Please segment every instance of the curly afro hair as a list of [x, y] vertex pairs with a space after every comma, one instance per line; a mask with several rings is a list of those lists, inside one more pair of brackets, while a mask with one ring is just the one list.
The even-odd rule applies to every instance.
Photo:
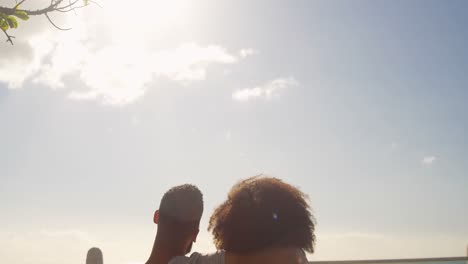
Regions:
[[298, 189], [276, 178], [259, 175], [241, 181], [232, 187], [225, 202], [216, 208], [210, 219], [208, 230], [212, 232], [216, 247], [236, 254], [247, 254], [271, 247], [296, 247], [313, 254], [315, 242], [315, 220], [310, 211], [306, 195]]

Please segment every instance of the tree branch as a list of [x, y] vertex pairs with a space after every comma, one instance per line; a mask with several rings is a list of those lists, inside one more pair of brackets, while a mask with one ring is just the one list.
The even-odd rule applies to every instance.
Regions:
[[100, 8], [104, 8], [97, 2], [92, 0], [89, 0], [88, 3], [90, 3], [94, 4]]
[[[59, 30], [66, 31], [72, 28], [62, 28], [55, 24], [50, 17], [48, 13], [56, 12], [65, 13], [73, 11], [84, 7], [91, 3], [101, 7], [97, 2], [90, 0], [82, 5], [78, 5], [78, 2], [83, 0], [69, 0], [66, 2], [63, 0], [51, 0], [49, 5], [41, 9], [33, 10], [29, 10], [20, 8], [18, 7], [28, 0], [17, 0], [15, 5], [13, 8], [0, 6], [0, 14], [7, 16], [18, 14], [19, 12], [23, 12], [27, 14], [27, 16], [37, 16], [44, 15], [52, 26]], [[7, 37], [7, 42], [13, 43], [12, 38], [15, 38], [8, 34], [7, 30], [1, 29]]]
[[32, 11], [30, 10], [25, 10], [19, 9], [22, 11], [24, 11], [28, 13], [28, 15], [42, 15], [49, 12], [55, 11], [58, 7], [63, 1], [64, 0], [58, 0], [54, 3], [52, 0], [51, 3], [48, 7], [45, 8]]
[[58, 7], [63, 1], [64, 0], [57, 0], [56, 2], [52, 1], [51, 1], [50, 5], [45, 8], [36, 10], [17, 9], [13, 7], [14, 8], [1, 7], [0, 5], [0, 12], [1, 12], [7, 15], [12, 15], [17, 11], [21, 11], [25, 12], [29, 15], [42, 15], [49, 12], [55, 11]]
[[6, 36], [7, 38], [7, 40], [6, 41], [11, 43], [12, 46], [13, 44], [13, 43], [12, 39], [16, 37], [10, 35], [5, 31], [7, 30], [2, 29], [2, 30]]
[[75, 11], [77, 9], [83, 8], [87, 6], [84, 5], [82, 6], [70, 7], [69, 9], [65, 10], [61, 8], [59, 9], [54, 10], [60, 12], [62, 13], [66, 13], [68, 12]]
[[57, 8], [57, 10], [62, 10], [73, 6], [80, 0], [74, 0], [73, 2], [69, 2], [69, 4], [65, 6]]

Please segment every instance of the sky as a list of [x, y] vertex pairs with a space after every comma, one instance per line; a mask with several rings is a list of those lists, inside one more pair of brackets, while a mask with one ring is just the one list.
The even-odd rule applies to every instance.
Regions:
[[[83, 263], [88, 249], [94, 246], [102, 248], [105, 263], [128, 264], [144, 263], [149, 256], [157, 226], [152, 223], [152, 215], [165, 191], [176, 184], [190, 183], [197, 185], [204, 192], [205, 210], [195, 251], [210, 252], [216, 250], [206, 229], [208, 219], [216, 206], [222, 203], [231, 186], [241, 179], [262, 173], [283, 179], [307, 193], [317, 222], [316, 252], [308, 259], [319, 260], [465, 256], [468, 243], [468, 176], [467, 105], [468, 93], [468, 35], [467, 22], [468, 1], [409, 1], [358, 0], [354, 1], [218, 1], [100, 0], [101, 8], [93, 5], [70, 14], [50, 14], [56, 24], [73, 29], [62, 32], [53, 28], [44, 17], [32, 18], [11, 32], [15, 37], [13, 45], [0, 43], [0, 254], [2, 262], [14, 264], [44, 264]], [[24, 7], [36, 8], [49, 2], [27, 1]], [[10, 5], [14, 1], [0, 0], [0, 5]]]

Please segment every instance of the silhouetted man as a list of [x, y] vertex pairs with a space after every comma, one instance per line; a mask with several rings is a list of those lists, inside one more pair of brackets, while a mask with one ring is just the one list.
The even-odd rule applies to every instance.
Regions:
[[173, 257], [185, 255], [190, 252], [193, 242], [195, 242], [199, 231], [199, 225], [203, 210], [203, 197], [201, 192], [195, 185], [185, 184], [171, 188], [166, 192], [161, 200], [159, 208], [154, 215], [154, 222], [158, 227], [155, 240], [151, 254], [146, 264], [167, 264]]

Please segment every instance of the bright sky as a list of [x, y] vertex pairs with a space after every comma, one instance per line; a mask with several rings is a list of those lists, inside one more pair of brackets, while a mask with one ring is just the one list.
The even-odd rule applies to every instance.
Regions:
[[[88, 249], [95, 245], [102, 249], [106, 263], [131, 264], [144, 262], [149, 255], [156, 230], [151, 217], [162, 195], [169, 187], [188, 182], [198, 185], [204, 194], [206, 207], [200, 237], [193, 249], [205, 252], [214, 250], [206, 225], [214, 207], [222, 202], [231, 186], [240, 179], [260, 173], [273, 175], [297, 186], [309, 195], [317, 222], [317, 250], [310, 260], [464, 256], [468, 242], [468, 143], [467, 139], [468, 59], [468, 1], [266, 1], [101, 0], [102, 8], [92, 6], [70, 14], [53, 16], [57, 24], [74, 27], [72, 31], [58, 32], [42, 16], [19, 24], [14, 45], [0, 44], [0, 255], [5, 264], [82, 264]], [[30, 6], [41, 5], [41, 1], [31, 1]], [[15, 1], [0, 0], [1, 6]]]

